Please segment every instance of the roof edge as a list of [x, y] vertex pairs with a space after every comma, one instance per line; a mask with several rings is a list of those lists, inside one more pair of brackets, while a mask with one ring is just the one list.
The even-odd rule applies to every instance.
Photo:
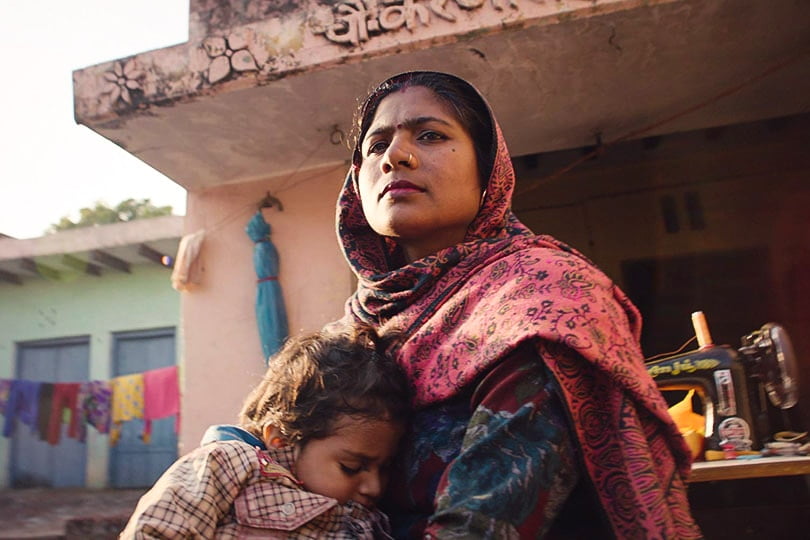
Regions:
[[35, 238], [26, 239], [0, 238], [0, 261], [21, 258], [68, 254], [85, 251], [109, 249], [114, 247], [135, 246], [143, 243], [171, 239], [178, 239], [182, 237], [185, 217], [172, 215], [154, 218], [138, 219], [127, 222], [77, 228]]

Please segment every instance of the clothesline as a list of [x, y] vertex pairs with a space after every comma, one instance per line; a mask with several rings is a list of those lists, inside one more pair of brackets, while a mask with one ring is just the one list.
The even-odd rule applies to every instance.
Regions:
[[86, 438], [86, 425], [91, 425], [100, 433], [109, 435], [110, 444], [114, 445], [119, 441], [122, 422], [135, 419], [143, 419], [144, 427], [141, 438], [148, 443], [151, 436], [151, 424], [153, 420], [175, 416], [175, 433], [179, 430], [180, 396], [177, 365], [113, 378], [109, 380], [96, 380], [77, 382], [46, 382], [23, 379], [0, 379], [0, 414], [4, 415], [3, 435], [10, 438], [19, 424], [26, 425], [43, 440], [53, 445], [59, 444], [63, 424], [68, 423], [67, 437], [84, 442]]

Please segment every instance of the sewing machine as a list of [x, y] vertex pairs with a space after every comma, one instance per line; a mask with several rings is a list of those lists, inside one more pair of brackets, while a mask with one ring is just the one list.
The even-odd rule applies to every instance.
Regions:
[[745, 451], [758, 450], [779, 430], [787, 428], [780, 412], [796, 405], [798, 398], [798, 386], [796, 360], [789, 337], [780, 325], [769, 323], [742, 338], [742, 346], [736, 350], [726, 345], [713, 345], [703, 312], [696, 312], [691, 316], [699, 345], [698, 349], [648, 362], [647, 369], [662, 392], [695, 390], [695, 395], [701, 399], [705, 421], [705, 450]]

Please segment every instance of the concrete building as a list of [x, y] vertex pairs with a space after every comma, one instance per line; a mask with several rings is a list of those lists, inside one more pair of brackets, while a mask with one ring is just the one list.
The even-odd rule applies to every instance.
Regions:
[[[38, 238], [20, 240], [9, 238], [0, 239], [0, 379], [20, 379], [49, 382], [79, 382], [101, 380], [177, 364], [181, 353], [176, 345], [180, 316], [179, 293], [172, 288], [169, 257], [176, 255], [184, 218], [171, 216], [65, 231]], [[41, 486], [60, 487], [125, 487], [149, 485], [176, 457], [176, 438], [173, 419], [155, 421], [151, 444], [143, 444], [138, 437], [143, 424], [135, 420], [124, 427], [119, 443], [111, 447], [109, 437], [88, 426], [84, 443], [62, 435], [58, 445], [50, 445], [18, 422], [10, 438], [0, 437], [0, 488]]]

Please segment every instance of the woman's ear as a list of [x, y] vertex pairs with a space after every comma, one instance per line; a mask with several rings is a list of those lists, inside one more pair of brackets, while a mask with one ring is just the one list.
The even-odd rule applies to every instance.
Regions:
[[280, 429], [273, 425], [268, 424], [263, 427], [262, 437], [263, 441], [268, 449], [272, 448], [275, 449], [283, 448], [289, 444], [287, 438], [282, 433]]

